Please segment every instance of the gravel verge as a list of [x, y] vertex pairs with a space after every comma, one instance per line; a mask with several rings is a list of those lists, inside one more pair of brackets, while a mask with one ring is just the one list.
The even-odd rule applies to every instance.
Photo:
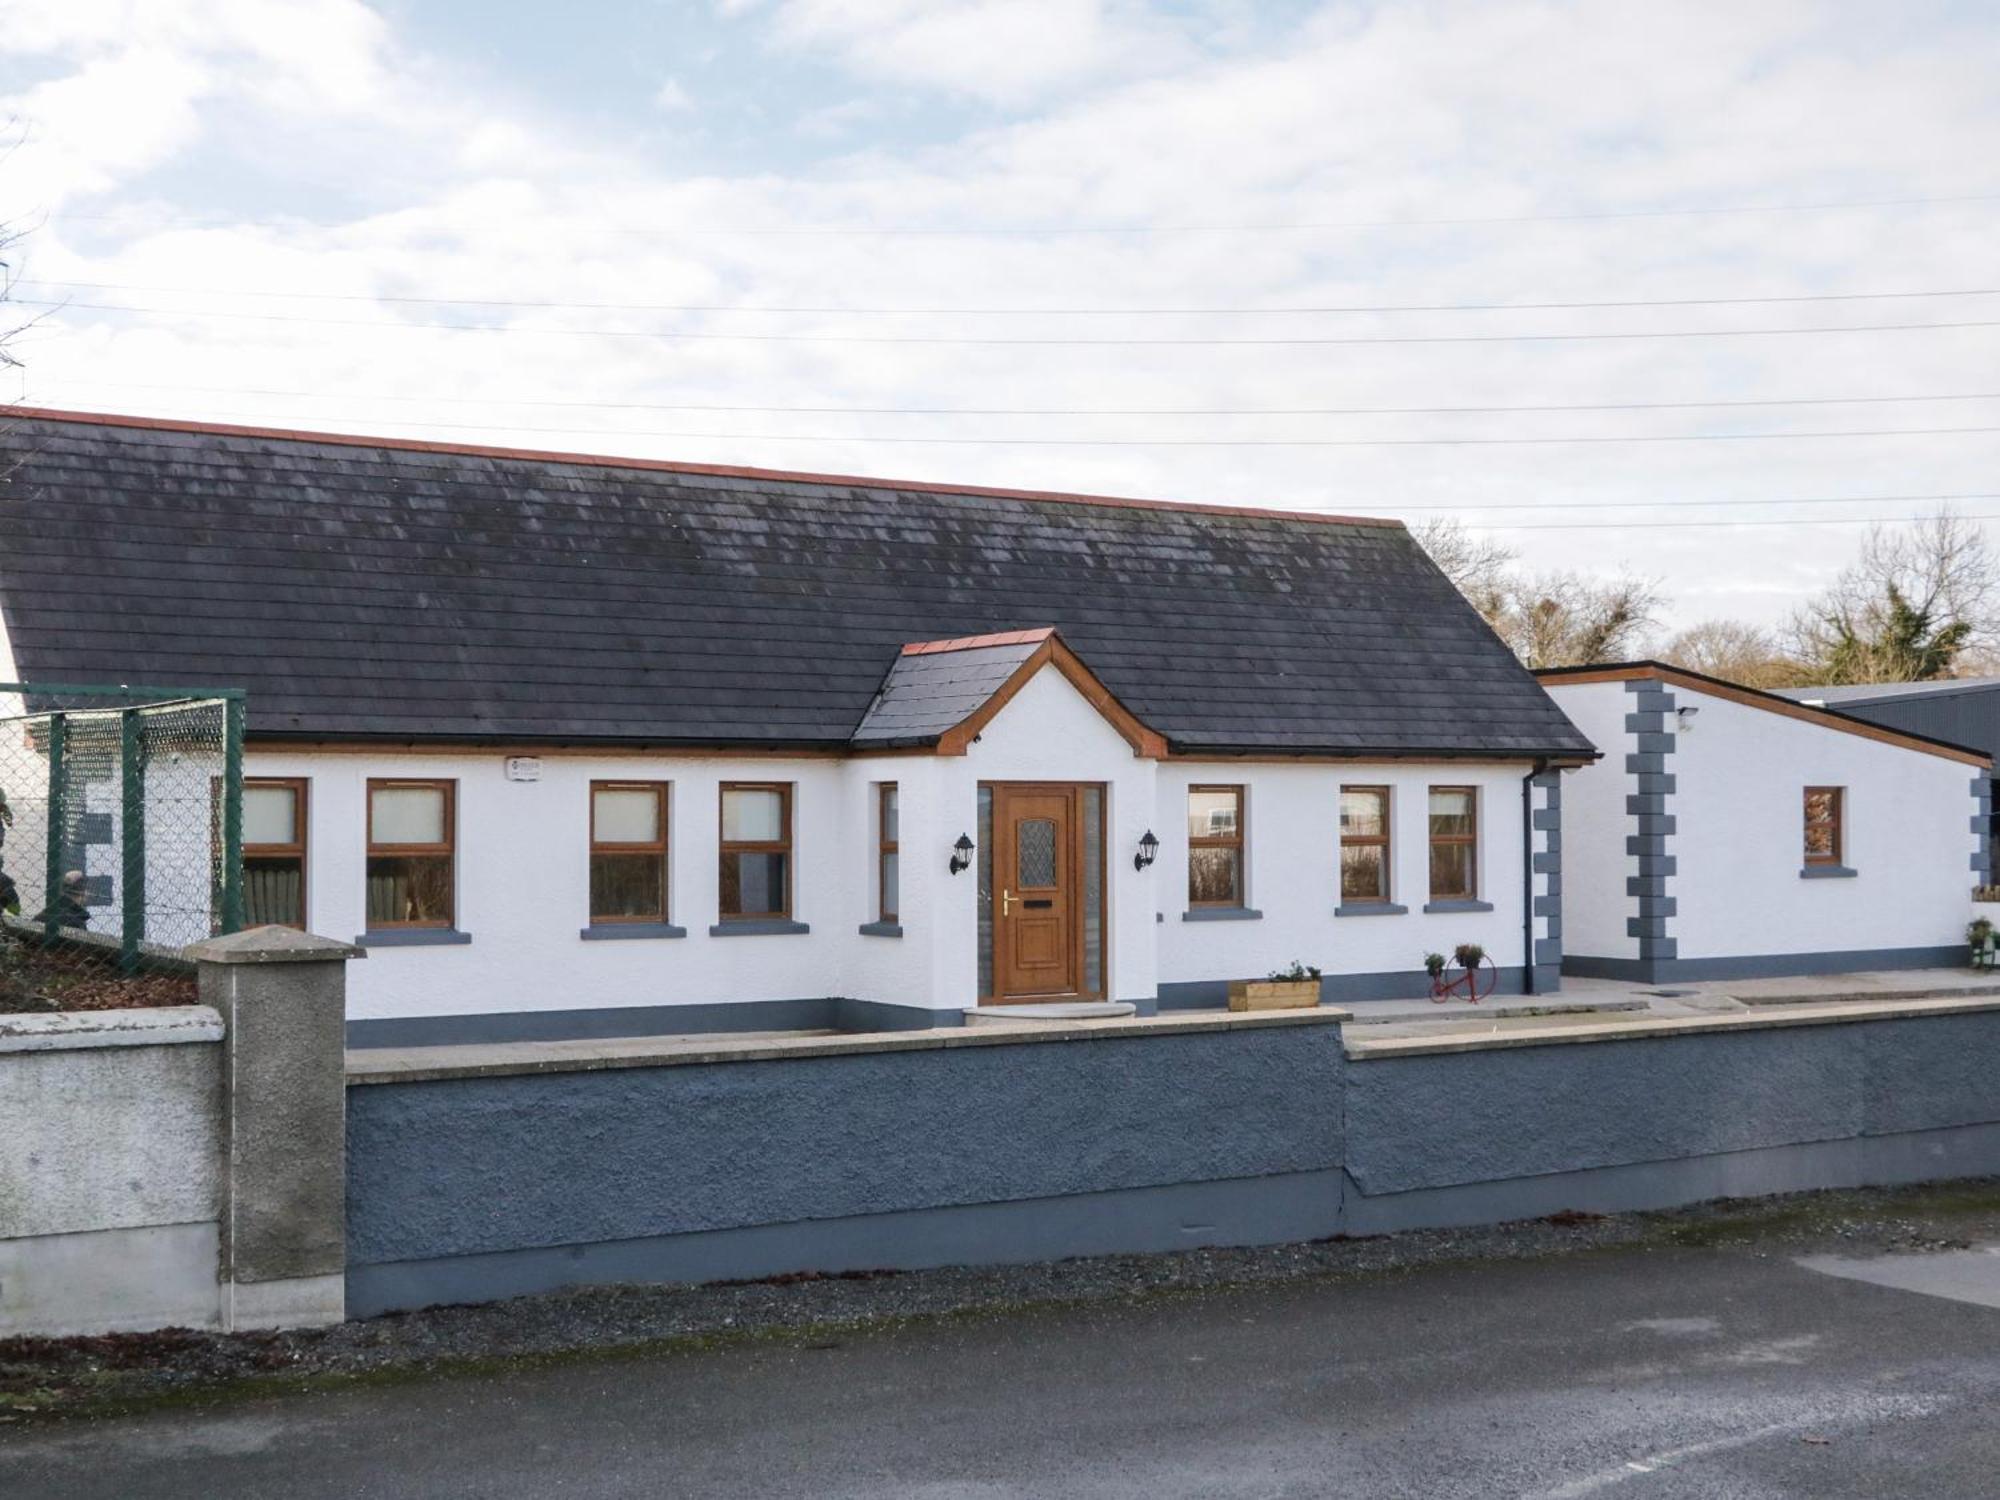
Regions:
[[742, 1283], [602, 1287], [391, 1315], [316, 1330], [238, 1335], [180, 1330], [86, 1338], [0, 1340], [0, 1425], [67, 1416], [107, 1415], [162, 1403], [198, 1401], [562, 1360], [705, 1349], [758, 1338], [811, 1340], [948, 1316], [997, 1316], [1031, 1308], [1105, 1303], [1318, 1280], [1366, 1278], [1470, 1261], [1516, 1260], [1595, 1252], [1728, 1248], [1762, 1254], [1923, 1252], [2000, 1239], [2000, 1178], [1917, 1187], [1733, 1200], [1670, 1212], [1608, 1216], [1571, 1214], [1501, 1226], [1262, 1247], [1092, 1258], [1016, 1266], [792, 1276]]

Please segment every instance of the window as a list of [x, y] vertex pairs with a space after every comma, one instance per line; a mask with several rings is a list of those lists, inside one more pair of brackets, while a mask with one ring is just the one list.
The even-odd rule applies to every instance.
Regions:
[[1836, 787], [1807, 787], [1804, 792], [1804, 860], [1807, 865], [1840, 865], [1843, 854], [1844, 790]]
[[455, 874], [455, 782], [447, 780], [369, 780], [366, 877], [366, 917], [369, 930], [409, 927], [448, 928], [453, 925]]
[[243, 912], [246, 925], [280, 925], [304, 929], [306, 922], [306, 847], [307, 781], [303, 778], [245, 779], [242, 797]]
[[1342, 787], [1340, 805], [1340, 898], [1343, 904], [1386, 903], [1390, 898], [1390, 790], [1385, 786]]
[[1430, 892], [1433, 899], [1475, 899], [1477, 892], [1477, 815], [1476, 788], [1465, 787], [1432, 787], [1429, 791]]
[[590, 923], [666, 923], [667, 917], [668, 800], [666, 783], [596, 781], [591, 784], [590, 839]]
[[1188, 900], [1191, 907], [1241, 907], [1244, 903], [1243, 859], [1244, 845], [1243, 809], [1244, 789], [1240, 786], [1190, 786], [1188, 796]]
[[791, 784], [724, 784], [721, 789], [720, 915], [723, 920], [789, 918], [791, 914], [791, 812], [792, 790]]
[[899, 915], [899, 811], [898, 784], [883, 783], [878, 786], [878, 920], [886, 924], [897, 923]]

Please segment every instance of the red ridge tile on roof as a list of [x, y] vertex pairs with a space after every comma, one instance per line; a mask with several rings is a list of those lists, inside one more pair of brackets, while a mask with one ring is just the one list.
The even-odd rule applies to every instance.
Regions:
[[905, 643], [901, 649], [901, 655], [908, 656], [945, 653], [964, 650], [1036, 643], [1046, 640], [1056, 633], [1052, 626], [1039, 628], [961, 637], [935, 641]]

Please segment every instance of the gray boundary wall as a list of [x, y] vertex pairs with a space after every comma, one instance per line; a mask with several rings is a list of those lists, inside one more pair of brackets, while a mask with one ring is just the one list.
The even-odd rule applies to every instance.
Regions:
[[358, 1314], [613, 1281], [696, 1281], [819, 1271], [1019, 1261], [1495, 1222], [1559, 1211], [1661, 1207], [1716, 1197], [2000, 1172], [2000, 1002], [1917, 1017], [1756, 1024], [1704, 1032], [1409, 1056], [1372, 1056], [1326, 1018], [1174, 1032], [1132, 1027], [1082, 1038], [937, 1034], [920, 1045], [847, 1043], [825, 1055], [570, 1063], [561, 1072], [435, 1067], [424, 1077], [363, 1074], [349, 1087], [349, 1310]]
[[0, 1336], [93, 1334], [181, 1326], [231, 1329], [306, 1326], [340, 1321], [345, 1314], [344, 1081], [341, 1037], [347, 945], [266, 927], [195, 945], [201, 1005], [147, 1010], [0, 1016]]

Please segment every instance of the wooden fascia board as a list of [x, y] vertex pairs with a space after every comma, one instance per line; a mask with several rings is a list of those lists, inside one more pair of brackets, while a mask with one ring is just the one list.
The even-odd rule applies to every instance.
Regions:
[[1949, 746], [1818, 708], [1659, 665], [1648, 665], [1628, 668], [1611, 668], [1595, 671], [1563, 672], [1539, 679], [1545, 689], [1572, 685], [1642, 680], [1655, 681], [1870, 740], [1982, 768], [1991, 768], [1993, 758], [1971, 750]]
[[1141, 723], [1058, 637], [1052, 636], [1023, 661], [1013, 674], [971, 715], [938, 738], [936, 754], [963, 756], [979, 733], [1044, 666], [1053, 665], [1131, 747], [1138, 758], [1162, 759], [1168, 754], [1165, 738]]

